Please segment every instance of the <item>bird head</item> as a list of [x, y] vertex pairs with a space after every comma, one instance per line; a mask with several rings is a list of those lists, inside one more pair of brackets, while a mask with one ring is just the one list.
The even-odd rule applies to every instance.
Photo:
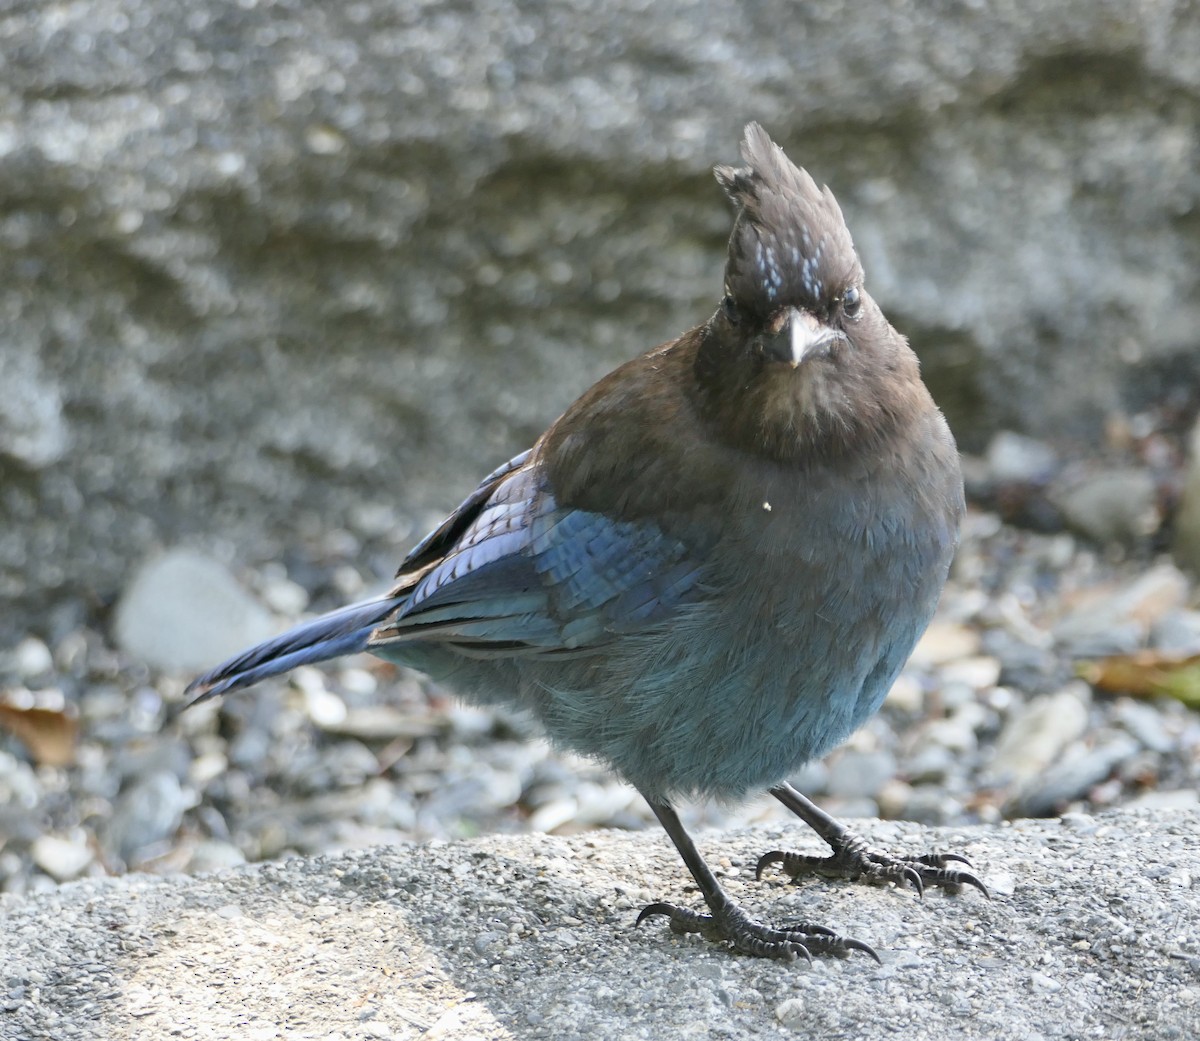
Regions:
[[729, 243], [723, 302], [706, 327], [696, 366], [701, 389], [729, 432], [738, 439], [753, 437], [774, 454], [834, 449], [863, 430], [896, 395], [895, 382], [919, 381], [915, 357], [864, 290], [863, 271], [839, 205], [828, 187], [819, 187], [806, 171], [794, 165], [757, 122], [746, 126], [741, 148], [744, 167], [717, 166], [714, 175], [739, 209]]

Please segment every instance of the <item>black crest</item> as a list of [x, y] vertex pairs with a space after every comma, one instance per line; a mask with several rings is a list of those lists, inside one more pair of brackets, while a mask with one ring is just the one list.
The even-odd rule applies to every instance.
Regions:
[[861, 280], [863, 274], [839, 205], [828, 187], [819, 187], [806, 171], [794, 165], [760, 125], [752, 121], [745, 128], [741, 151], [746, 167], [717, 166], [713, 173], [740, 210], [730, 239], [725, 283], [738, 305], [766, 315], [785, 305], [799, 306], [818, 311], [829, 306], [846, 287]]

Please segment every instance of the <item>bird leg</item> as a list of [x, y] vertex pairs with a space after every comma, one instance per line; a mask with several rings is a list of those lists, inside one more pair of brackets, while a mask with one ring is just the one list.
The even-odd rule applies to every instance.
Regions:
[[830, 929], [807, 922], [790, 922], [774, 927], [754, 920], [726, 893], [702, 857], [673, 808], [665, 802], [647, 797], [648, 802], [671, 839], [696, 882], [709, 909], [708, 914], [664, 902], [656, 902], [645, 907], [638, 916], [637, 924], [656, 915], [666, 916], [674, 933], [698, 933], [715, 942], [727, 942], [736, 950], [748, 955], [792, 961], [802, 958], [811, 962], [813, 955], [845, 956], [857, 949], [880, 961], [875, 951], [865, 942], [839, 936]]
[[816, 874], [853, 879], [863, 878], [874, 883], [892, 882], [899, 886], [909, 885], [922, 895], [926, 885], [936, 885], [956, 894], [969, 884], [988, 896], [988, 890], [982, 881], [970, 872], [954, 867], [953, 863], [971, 864], [966, 858], [956, 853], [934, 852], [918, 855], [888, 854], [873, 849], [859, 836], [850, 831], [791, 786], [785, 782], [770, 789], [770, 793], [811, 827], [833, 850], [832, 855], [824, 857], [777, 850], [766, 853], [757, 861], [756, 874], [760, 879], [765, 866], [778, 863], [793, 880], [804, 874]]

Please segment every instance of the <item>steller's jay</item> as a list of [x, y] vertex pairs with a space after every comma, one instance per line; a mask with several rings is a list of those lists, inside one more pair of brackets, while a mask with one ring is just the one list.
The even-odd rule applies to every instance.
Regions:
[[247, 651], [192, 683], [197, 702], [309, 663], [361, 651], [426, 672], [476, 703], [498, 702], [530, 710], [556, 744], [607, 762], [645, 796], [697, 883], [708, 913], [655, 902], [638, 919], [664, 914], [676, 932], [697, 932], [748, 954], [789, 959], [873, 949], [809, 922], [777, 928], [751, 919], [726, 893], [684, 829], [670, 801], [679, 794], [735, 799], [765, 788], [816, 831], [833, 850], [827, 858], [771, 851], [757, 865], [907, 884], [985, 887], [950, 855], [892, 856], [872, 849], [787, 783], [788, 773], [835, 747], [877, 710], [935, 609], [956, 544], [965, 502], [955, 442], [919, 375], [918, 359], [863, 287], [863, 272], [837, 201], [751, 122], [741, 145], [745, 167], [716, 167], [716, 178], [739, 209], [729, 244], [722, 302], [705, 323], [619, 367], [586, 392], [527, 450], [496, 470], [405, 558], [388, 595], [327, 614]]

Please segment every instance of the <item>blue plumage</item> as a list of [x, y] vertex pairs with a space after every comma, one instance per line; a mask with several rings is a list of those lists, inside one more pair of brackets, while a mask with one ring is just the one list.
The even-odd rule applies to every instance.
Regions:
[[533, 712], [556, 743], [607, 762], [642, 791], [679, 849], [710, 908], [707, 916], [662, 903], [646, 912], [667, 914], [677, 930], [704, 932], [749, 953], [782, 957], [868, 948], [818, 929], [778, 930], [745, 919], [706, 867], [669, 803], [679, 793], [733, 799], [765, 787], [815, 828], [835, 850], [822, 869], [914, 883], [980, 884], [942, 858], [913, 861], [872, 854], [785, 782], [788, 773], [836, 745], [876, 711], [935, 609], [957, 539], [964, 498], [954, 442], [919, 377], [915, 356], [871, 300], [837, 203], [751, 124], [742, 147], [748, 167], [716, 171], [740, 210], [730, 242], [724, 302], [707, 323], [619, 368], [581, 397], [531, 448], [496, 470], [405, 558], [389, 595], [318, 618], [221, 666], [192, 685], [201, 698], [225, 692], [299, 665], [359, 650], [425, 670], [473, 701], [514, 704]]

